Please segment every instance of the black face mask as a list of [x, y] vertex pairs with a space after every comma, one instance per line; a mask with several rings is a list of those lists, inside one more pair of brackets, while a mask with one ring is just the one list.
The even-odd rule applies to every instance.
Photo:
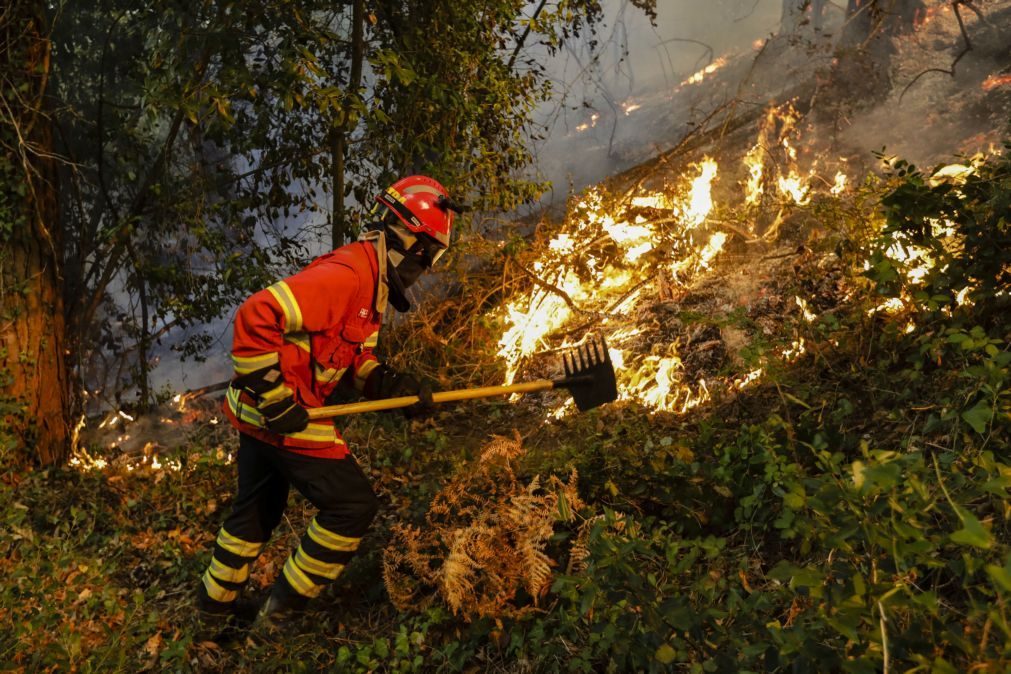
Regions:
[[389, 271], [396, 275], [405, 290], [411, 287], [417, 281], [420, 276], [427, 268], [417, 258], [411, 257], [405, 257], [395, 266], [390, 266]]

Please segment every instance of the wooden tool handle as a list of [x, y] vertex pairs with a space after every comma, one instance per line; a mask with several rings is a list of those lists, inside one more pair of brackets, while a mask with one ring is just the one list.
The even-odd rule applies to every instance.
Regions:
[[[436, 392], [432, 397], [434, 403], [439, 403], [482, 398], [517, 393], [526, 393], [554, 389], [554, 383], [550, 380], [537, 380], [515, 384]], [[313, 408], [307, 409], [310, 419], [321, 419], [360, 413], [387, 410], [410, 406], [421, 400], [416, 396], [405, 396], [400, 397]]]

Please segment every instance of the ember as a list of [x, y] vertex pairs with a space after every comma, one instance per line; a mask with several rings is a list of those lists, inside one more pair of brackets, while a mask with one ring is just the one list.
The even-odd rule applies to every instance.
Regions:
[[988, 92], [999, 87], [1011, 85], [1011, 73], [1007, 74], [1001, 75], [990, 75], [981, 85], [983, 90]]
[[688, 78], [681, 82], [681, 86], [696, 84], [701, 82], [708, 76], [725, 66], [728, 61], [726, 57], [719, 57], [711, 63]]

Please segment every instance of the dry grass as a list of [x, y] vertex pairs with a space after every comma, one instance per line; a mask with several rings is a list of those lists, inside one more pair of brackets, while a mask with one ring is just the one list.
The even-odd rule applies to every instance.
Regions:
[[400, 608], [422, 608], [437, 600], [445, 603], [454, 613], [470, 619], [482, 616], [514, 617], [532, 610], [550, 587], [555, 567], [566, 550], [549, 550], [549, 542], [557, 526], [573, 525], [584, 505], [577, 492], [577, 475], [574, 470], [566, 481], [552, 475], [545, 483], [537, 475], [527, 483], [516, 476], [512, 463], [524, 453], [518, 432], [513, 438], [494, 436], [473, 465], [461, 471], [434, 497], [424, 528], [398, 525], [384, 554], [384, 579], [391, 599]]

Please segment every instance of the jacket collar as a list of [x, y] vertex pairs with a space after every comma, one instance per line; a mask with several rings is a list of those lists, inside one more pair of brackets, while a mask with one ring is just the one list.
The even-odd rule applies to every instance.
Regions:
[[388, 262], [385, 232], [381, 229], [364, 231], [359, 237], [357, 241], [371, 243], [376, 251], [378, 270], [375, 297], [375, 311], [381, 314], [384, 312], [389, 300], [389, 282], [387, 266]]

